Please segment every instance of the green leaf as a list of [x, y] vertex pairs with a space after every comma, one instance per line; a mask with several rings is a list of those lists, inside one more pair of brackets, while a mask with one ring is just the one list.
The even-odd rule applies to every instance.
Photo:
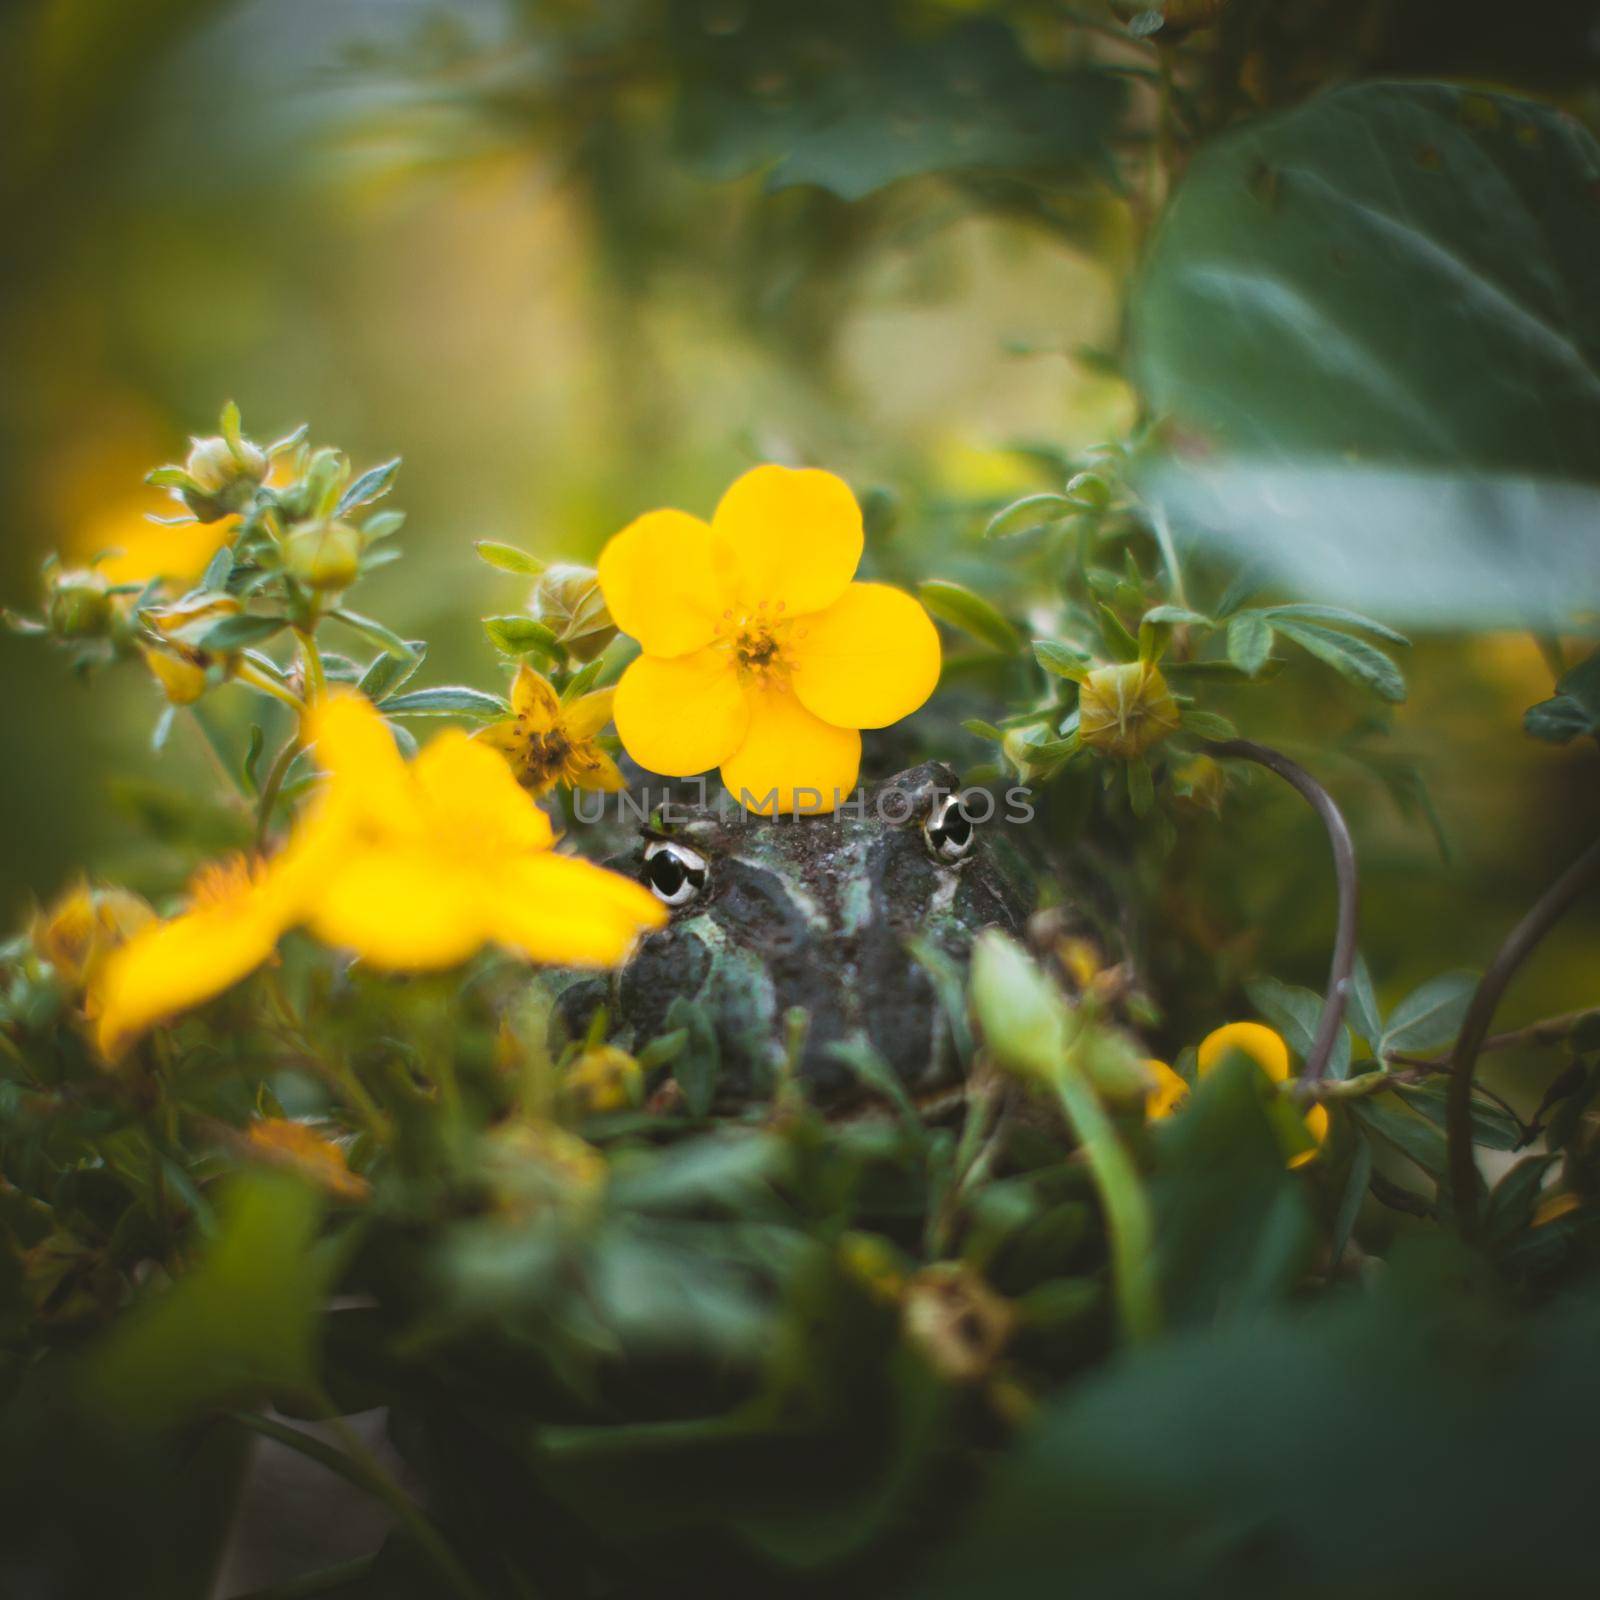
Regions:
[[686, 1044], [673, 1061], [673, 1076], [684, 1093], [686, 1107], [691, 1115], [698, 1118], [708, 1116], [714, 1103], [721, 1067], [720, 1048], [715, 1028], [703, 1007], [682, 994], [671, 1000], [665, 1019], [667, 1029], [686, 1033]]
[[[984, 19], [919, 38], [879, 28], [843, 25], [835, 20], [822, 32], [751, 28], [714, 55], [701, 42], [696, 54], [710, 72], [685, 95], [683, 140], [704, 174], [725, 179], [774, 163], [767, 182], [772, 189], [812, 183], [854, 201], [900, 179], [924, 173], [982, 174], [1028, 169], [1080, 171], [1099, 164], [1126, 94], [1120, 81], [1096, 70], [1048, 71], [1023, 54], [1010, 27]], [[760, 86], [780, 74], [788, 92], [775, 96]], [[826, 70], [808, 64], [827, 45]]]
[[[1282, 1035], [1292, 1051], [1304, 1062], [1309, 1056], [1314, 1043], [1323, 1003], [1322, 996], [1307, 988], [1288, 984], [1266, 975], [1246, 983], [1245, 990], [1252, 1003], [1264, 1018]], [[1348, 1033], [1341, 1028], [1326, 1067], [1327, 1076], [1342, 1079], [1348, 1075], [1351, 1047]]]
[[1478, 982], [1478, 974], [1468, 971], [1456, 971], [1441, 975], [1424, 984], [1400, 1001], [1390, 1013], [1377, 1053], [1384, 1058], [1397, 1054], [1419, 1054], [1440, 1049], [1454, 1040]]
[[374, 657], [360, 678], [358, 686], [362, 694], [375, 703], [379, 703], [403, 686], [422, 665], [427, 653], [427, 645], [424, 640], [409, 641], [409, 654], [403, 658], [386, 651]]
[[1149, 764], [1143, 757], [1137, 757], [1127, 763], [1127, 778], [1130, 806], [1135, 816], [1142, 818], [1149, 814], [1154, 804], [1154, 790], [1153, 779]]
[[1111, 607], [1102, 601], [1098, 603], [1096, 608], [1100, 634], [1107, 652], [1115, 661], [1132, 662], [1141, 659], [1140, 644], [1127, 629]]
[[207, 564], [198, 588], [208, 593], [226, 594], [228, 581], [233, 571], [234, 561], [232, 548], [227, 545], [221, 545]]
[[1347, 1008], [1347, 1018], [1356, 1033], [1375, 1049], [1382, 1032], [1381, 1016], [1370, 971], [1364, 956], [1358, 952], [1354, 966], [1351, 991]]
[[1558, 683], [1556, 696], [1530, 708], [1524, 715], [1524, 728], [1532, 736], [1554, 743], [1564, 743], [1577, 736], [1600, 733], [1600, 651], [1596, 651], [1585, 660], [1565, 673]]
[[1033, 653], [1040, 666], [1053, 675], [1080, 681], [1088, 669], [1091, 658], [1085, 653], [1056, 641], [1036, 639], [1030, 642]]
[[919, 585], [919, 595], [926, 609], [936, 618], [968, 634], [997, 652], [1008, 655], [1017, 654], [1022, 648], [1022, 640], [1012, 625], [991, 602], [960, 584], [942, 580], [928, 580]]
[[1398, 669], [1381, 651], [1359, 639], [1308, 623], [1290, 621], [1279, 618], [1276, 623], [1277, 631], [1293, 640], [1351, 681], [1392, 703], [1402, 703], [1407, 696], [1404, 680]]
[[338, 502], [337, 515], [342, 516], [389, 493], [401, 463], [401, 458], [397, 457], [363, 473], [348, 486]]
[[1231, 720], [1217, 713], [1190, 707], [1181, 712], [1181, 727], [1186, 732], [1208, 740], [1227, 740], [1237, 737], [1238, 730]]
[[1349, 1100], [1348, 1109], [1358, 1123], [1406, 1156], [1433, 1178], [1443, 1178], [1447, 1163], [1446, 1145], [1442, 1133], [1431, 1123], [1407, 1109], [1391, 1093]]
[[[1520, 1121], [1492, 1102], [1475, 1095], [1472, 1104], [1473, 1141], [1486, 1148], [1507, 1151], [1516, 1149], [1523, 1141], [1525, 1131]], [[1442, 1130], [1447, 1126], [1447, 1085], [1441, 1081], [1419, 1085], [1396, 1085], [1393, 1092], [1409, 1106]]]
[[366, 519], [360, 527], [367, 546], [394, 535], [405, 522], [406, 513], [395, 510], [391, 510], [378, 513]]
[[386, 716], [409, 715], [462, 715], [486, 721], [500, 718], [508, 715], [509, 707], [503, 698], [465, 685], [449, 685], [412, 691], [392, 696], [382, 704]]
[[1152, 460], [1137, 487], [1178, 525], [1271, 566], [1279, 579], [1320, 599], [1442, 621], [1525, 625], [1529, 615], [1570, 616], [1600, 589], [1600, 312], [1592, 265], [1600, 256], [1600, 148], [1578, 122], [1546, 104], [1444, 84], [1364, 82], [1330, 90], [1279, 115], [1252, 119], [1200, 148], [1157, 231], [1129, 313], [1136, 380], [1178, 447]]
[[411, 659], [412, 649], [408, 643], [385, 625], [373, 619], [346, 609], [342, 608], [330, 613], [333, 617], [383, 648], [389, 653], [401, 659]]
[[1208, 628], [1216, 626], [1214, 620], [1203, 614], [1178, 605], [1162, 604], [1145, 611], [1142, 621], [1146, 622], [1193, 625]]
[[[989, 519], [983, 531], [983, 538], [1013, 537], [1023, 533], [1032, 532], [1064, 515], [1073, 514], [1081, 509], [1076, 503], [1060, 493], [1036, 493], [1012, 502], [999, 510]], [[1027, 523], [1020, 527], [1010, 526], [1018, 521], [1024, 512], [1037, 512], [1049, 508], [1052, 514]]]
[[545, 563], [517, 547], [510, 544], [487, 540], [479, 540], [474, 545], [476, 553], [484, 562], [500, 571], [523, 576], [535, 576], [544, 570]]
[[207, 630], [198, 641], [198, 648], [208, 652], [221, 653], [235, 652], [259, 644], [272, 637], [287, 626], [287, 618], [239, 614], [225, 617]]
[[1324, 605], [1295, 603], [1259, 608], [1261, 615], [1269, 619], [1281, 618], [1314, 622], [1338, 623], [1365, 631], [1387, 642], [1400, 646], [1408, 646], [1411, 642], [1404, 634], [1370, 618], [1342, 608]]
[[1248, 677], [1255, 677], [1265, 664], [1270, 653], [1273, 639], [1273, 629], [1259, 611], [1238, 612], [1229, 622], [1226, 633], [1226, 644], [1230, 661]]
[[548, 626], [529, 617], [513, 615], [483, 618], [484, 629], [494, 647], [503, 653], [514, 656], [534, 652], [548, 659], [558, 661], [563, 659], [565, 653], [555, 634]]

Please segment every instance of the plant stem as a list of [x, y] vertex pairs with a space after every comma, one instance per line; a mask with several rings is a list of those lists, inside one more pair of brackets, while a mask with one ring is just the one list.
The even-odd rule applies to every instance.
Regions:
[[1597, 838], [1542, 895], [1502, 943], [1475, 990], [1450, 1059], [1451, 1076], [1446, 1105], [1447, 1168], [1458, 1226], [1464, 1238], [1473, 1239], [1478, 1228], [1478, 1173], [1473, 1147], [1471, 1113], [1474, 1069], [1499, 1002], [1520, 965], [1584, 891], [1600, 879], [1600, 842]]
[[1314, 1085], [1322, 1076], [1339, 1036], [1350, 993], [1357, 946], [1359, 879], [1354, 845], [1342, 812], [1327, 790], [1302, 767], [1276, 750], [1249, 740], [1236, 739], [1209, 743], [1206, 748], [1213, 756], [1249, 760], [1265, 767], [1295, 788], [1319, 816], [1327, 833], [1333, 857], [1338, 891], [1338, 909], [1334, 949], [1323, 1007], [1300, 1081]]
[[310, 628], [295, 628], [294, 633], [299, 646], [304, 664], [306, 681], [306, 695], [308, 702], [314, 704], [324, 698], [326, 691], [326, 678], [318, 647]]
[[234, 673], [235, 680], [248, 685], [289, 707], [301, 718], [305, 715], [307, 708], [304, 702], [288, 689], [274, 681], [250, 662], [241, 660]]
[[1154, 1276], [1153, 1228], [1148, 1201], [1133, 1162], [1087, 1077], [1076, 1066], [1070, 1052], [1054, 1084], [1067, 1120], [1079, 1142], [1105, 1209], [1111, 1248], [1115, 1294], [1124, 1331], [1131, 1342], [1144, 1342], [1160, 1332], [1160, 1311]]
[[332, 1413], [327, 1419], [345, 1447], [342, 1451], [316, 1436], [257, 1413], [239, 1411], [230, 1414], [237, 1423], [301, 1453], [390, 1507], [420, 1552], [437, 1571], [451, 1593], [467, 1600], [484, 1600], [483, 1592], [463, 1567], [436, 1526], [341, 1419]]
[[258, 802], [255, 848], [258, 855], [263, 852], [271, 821], [271, 815], [289, 767], [302, 747], [298, 738], [291, 733], [277, 754], [264, 782]]

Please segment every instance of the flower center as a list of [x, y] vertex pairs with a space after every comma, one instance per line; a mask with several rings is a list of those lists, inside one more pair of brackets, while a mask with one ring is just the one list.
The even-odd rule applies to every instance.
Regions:
[[805, 635], [805, 629], [796, 627], [796, 619], [785, 616], [783, 601], [772, 605], [762, 600], [753, 610], [742, 615], [731, 609], [725, 611], [717, 623], [713, 647], [728, 652], [741, 682], [760, 688], [784, 686], [796, 665], [791, 645]]

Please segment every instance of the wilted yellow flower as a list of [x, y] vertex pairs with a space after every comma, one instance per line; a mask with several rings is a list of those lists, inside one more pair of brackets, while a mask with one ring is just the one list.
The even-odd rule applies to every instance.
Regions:
[[1146, 1058], [1144, 1065], [1154, 1081], [1145, 1098], [1145, 1112], [1147, 1120], [1159, 1120], [1169, 1115], [1183, 1104], [1189, 1093], [1189, 1085], [1170, 1065], [1155, 1058]]
[[611, 539], [598, 560], [599, 579], [611, 616], [644, 650], [618, 684], [615, 707], [617, 729], [628, 754], [650, 771], [682, 777], [719, 766], [725, 787], [755, 812], [832, 811], [857, 783], [862, 728], [884, 727], [916, 710], [934, 690], [941, 666], [937, 632], [919, 602], [891, 586], [851, 582], [863, 550], [862, 514], [848, 486], [828, 472], [764, 465], [744, 474], [726, 491], [709, 524], [684, 512], [658, 509], [641, 517]]
[[1180, 712], [1159, 669], [1150, 663], [1134, 662], [1104, 666], [1088, 672], [1080, 688], [1078, 730], [1082, 744], [1109, 756], [1130, 760], [1139, 757], [1180, 727]]
[[371, 1188], [366, 1178], [350, 1171], [343, 1149], [301, 1121], [274, 1117], [255, 1119], [248, 1128], [246, 1138], [252, 1151], [277, 1165], [288, 1167], [333, 1194], [346, 1199], [359, 1200], [367, 1196]]
[[565, 706], [548, 680], [526, 664], [520, 666], [511, 688], [512, 717], [481, 730], [475, 737], [503, 754], [520, 784], [534, 795], [542, 795], [560, 782], [577, 789], [612, 792], [625, 788], [625, 780], [609, 754], [596, 743], [596, 736], [611, 721], [614, 690], [606, 689], [589, 692]]
[[[1274, 1083], [1286, 1083], [1290, 1076], [1290, 1060], [1288, 1048], [1282, 1037], [1271, 1028], [1255, 1022], [1241, 1022], [1226, 1025], [1210, 1033], [1200, 1044], [1197, 1056], [1197, 1071], [1202, 1077], [1231, 1053], [1237, 1051], [1252, 1059]], [[1306, 1125], [1319, 1148], [1300, 1151], [1287, 1163], [1292, 1167], [1303, 1165], [1315, 1158], [1327, 1136], [1330, 1116], [1324, 1106], [1316, 1103], [1305, 1112]]]
[[155, 912], [141, 897], [117, 887], [93, 888], [82, 880], [63, 893], [50, 907], [34, 919], [31, 935], [35, 950], [52, 966], [65, 984], [77, 991], [89, 991], [109, 954], [154, 920]]
[[281, 853], [263, 866], [235, 865], [198, 882], [189, 911], [136, 937], [106, 965], [100, 1047], [114, 1057], [146, 1028], [223, 991], [264, 961], [287, 928], [303, 924], [326, 943], [351, 950], [373, 966], [389, 970], [441, 969], [456, 965], [492, 941], [538, 961], [607, 968], [625, 960], [639, 934], [666, 921], [666, 911], [644, 887], [594, 864], [555, 854], [550, 820], [515, 782], [503, 760], [456, 729], [437, 736], [408, 766], [381, 715], [361, 696], [342, 692], [323, 701], [311, 719], [311, 736], [329, 779]]
[[998, 1295], [965, 1263], [941, 1262], [924, 1267], [909, 1279], [903, 1297], [904, 1328], [908, 1339], [915, 1344], [937, 1373], [951, 1382], [968, 1383], [982, 1379], [992, 1371], [1014, 1329], [1017, 1315], [1011, 1303]]
[[604, 1045], [584, 1050], [568, 1067], [562, 1086], [564, 1094], [581, 1113], [593, 1114], [619, 1110], [638, 1103], [644, 1075], [640, 1063], [631, 1055], [617, 1047]]
[[203, 696], [208, 686], [207, 670], [201, 652], [179, 648], [169, 649], [141, 645], [142, 657], [169, 703], [176, 706], [190, 705]]
[[599, 1151], [574, 1134], [550, 1122], [510, 1121], [491, 1129], [484, 1140], [484, 1167], [499, 1210], [517, 1218], [535, 1215], [551, 1207], [581, 1211], [593, 1205], [600, 1197], [608, 1175], [607, 1163]]

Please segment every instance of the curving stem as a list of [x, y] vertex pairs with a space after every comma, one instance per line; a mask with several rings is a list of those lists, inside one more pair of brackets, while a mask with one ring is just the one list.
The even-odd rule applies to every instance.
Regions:
[[1315, 1033], [1300, 1081], [1312, 1085], [1321, 1078], [1338, 1039], [1351, 989], [1357, 946], [1359, 879], [1354, 845], [1346, 821], [1329, 792], [1300, 765], [1273, 748], [1245, 739], [1207, 742], [1206, 749], [1215, 757], [1249, 760], [1268, 769], [1293, 787], [1317, 813], [1328, 835], [1334, 863], [1338, 895], [1337, 923], [1329, 979]]
[[1450, 1187], [1462, 1236], [1472, 1239], [1478, 1226], [1478, 1173], [1473, 1148], [1471, 1109], [1475, 1066], [1501, 998], [1520, 965], [1588, 886], [1600, 879], [1600, 840], [1593, 842], [1544, 893], [1502, 943], [1473, 994], [1449, 1062], [1450, 1075], [1446, 1105], [1446, 1128]]

